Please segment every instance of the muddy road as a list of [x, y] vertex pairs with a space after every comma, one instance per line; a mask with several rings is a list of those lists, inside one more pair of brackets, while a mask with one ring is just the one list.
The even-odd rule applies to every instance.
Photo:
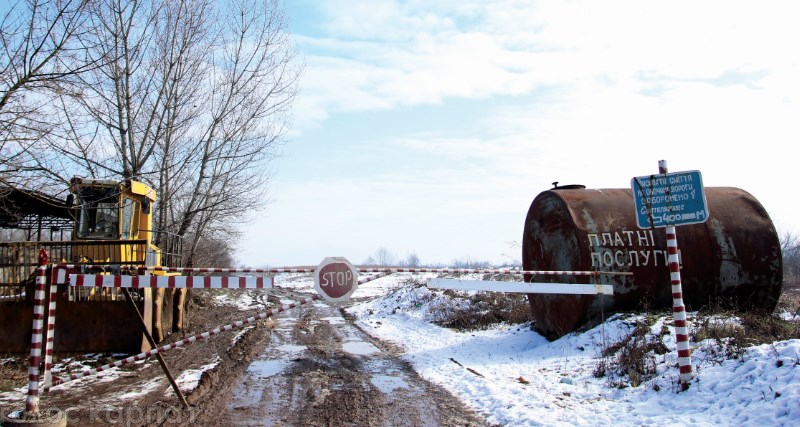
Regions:
[[[64, 412], [70, 425], [181, 426], [214, 425], [229, 426], [486, 426], [487, 422], [444, 389], [422, 379], [402, 357], [403, 349], [372, 338], [358, 328], [341, 307], [333, 306], [320, 300], [281, 312], [272, 317], [162, 354], [183, 392], [190, 407], [183, 408], [158, 363], [152, 358], [55, 387], [41, 397], [41, 409], [58, 409]], [[310, 298], [313, 291], [288, 287], [233, 293], [228, 291], [192, 290], [188, 331], [169, 337], [168, 341], [177, 340], [247, 318], [256, 314]], [[0, 394], [0, 416], [25, 408], [27, 356], [2, 358], [2, 373], [6, 380]], [[54, 374], [66, 376], [128, 355], [80, 355], [56, 354]]]
[[[194, 421], [203, 424], [269, 426], [482, 426], [487, 423], [443, 389], [420, 378], [408, 363], [399, 357], [403, 352], [393, 346], [373, 339], [359, 329], [342, 309], [321, 301], [317, 301], [279, 314], [266, 326], [269, 330], [256, 354], [236, 372], [230, 372], [228, 383], [208, 392], [210, 397]], [[270, 291], [270, 299], [284, 304], [310, 296], [285, 289], [277, 288]]]

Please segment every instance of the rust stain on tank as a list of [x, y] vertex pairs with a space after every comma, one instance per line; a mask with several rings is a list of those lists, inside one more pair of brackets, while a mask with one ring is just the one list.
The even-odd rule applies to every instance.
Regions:
[[[641, 309], [646, 306], [653, 308], [670, 308], [672, 303], [665, 230], [637, 228], [631, 189], [585, 189], [578, 185], [541, 192], [534, 200], [526, 217], [523, 239], [523, 267], [527, 270], [581, 270], [631, 272], [632, 276], [601, 276], [596, 278], [569, 276], [526, 277], [526, 280], [566, 283], [596, 283], [614, 285], [614, 296], [528, 295], [538, 330], [552, 340], [585, 325], [599, 323], [602, 314]], [[705, 187], [709, 211], [707, 223], [677, 226], [677, 235], [685, 304], [690, 311], [712, 302], [744, 309], [774, 309], [782, 288], [782, 256], [778, 235], [766, 211], [752, 195], [741, 189], [729, 187]]]

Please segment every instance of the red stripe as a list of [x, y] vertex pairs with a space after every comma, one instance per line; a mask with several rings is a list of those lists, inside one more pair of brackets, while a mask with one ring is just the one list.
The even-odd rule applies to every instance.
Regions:
[[674, 292], [672, 295], [673, 299], [682, 299], [682, 292]]
[[673, 313], [681, 312], [685, 312], [685, 307], [683, 306], [674, 306], [673, 309]]
[[691, 356], [691, 352], [688, 350], [678, 350], [678, 355], [679, 357], [688, 358]]
[[689, 339], [688, 335], [680, 334], [676, 334], [676, 341], [679, 342], [688, 342], [689, 340]]
[[685, 320], [676, 320], [674, 321], [675, 327], [686, 327], [687, 325]]
[[680, 373], [683, 374], [687, 374], [692, 372], [691, 365], [686, 365], [684, 366], [680, 366]]
[[238, 282], [239, 280], [239, 287], [241, 288], [245, 288], [246, 286], [246, 279], [244, 276], [240, 276]]

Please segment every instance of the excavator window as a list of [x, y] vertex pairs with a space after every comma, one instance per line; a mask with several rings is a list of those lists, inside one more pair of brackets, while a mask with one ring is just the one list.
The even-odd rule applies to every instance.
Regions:
[[132, 229], [132, 224], [137, 224], [138, 220], [136, 219], [138, 211], [138, 204], [135, 200], [125, 197], [127, 198], [123, 198], [122, 215], [122, 225], [120, 238], [123, 240], [128, 240], [132, 238], [132, 233], [136, 233]]
[[78, 237], [86, 239], [115, 239], [119, 238], [120, 213], [119, 202], [119, 191], [115, 189], [83, 188], [79, 196], [80, 202], [80, 211], [78, 229]]

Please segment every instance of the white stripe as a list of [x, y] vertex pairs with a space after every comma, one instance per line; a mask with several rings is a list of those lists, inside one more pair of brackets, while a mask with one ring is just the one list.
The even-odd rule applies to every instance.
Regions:
[[554, 283], [518, 282], [490, 281], [433, 278], [428, 280], [427, 287], [431, 288], [465, 290], [521, 293], [566, 294], [600, 294], [613, 295], [613, 285], [568, 284]]

